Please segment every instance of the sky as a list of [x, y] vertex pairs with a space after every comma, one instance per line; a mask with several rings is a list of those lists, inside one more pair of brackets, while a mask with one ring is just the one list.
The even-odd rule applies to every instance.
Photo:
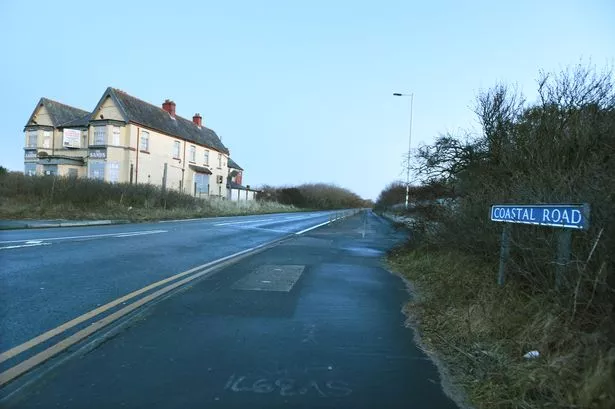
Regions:
[[0, 166], [23, 171], [24, 126], [41, 96], [91, 111], [109, 85], [158, 106], [168, 97], [176, 102], [178, 115], [188, 118], [200, 112], [206, 126], [215, 130], [237, 163], [245, 169], [243, 184], [295, 185], [307, 182], [334, 183], [373, 200], [389, 182], [405, 178], [402, 162], [408, 148], [410, 100], [393, 96], [393, 92], [414, 93], [411, 147], [432, 143], [439, 134], [478, 128], [472, 109], [477, 94], [499, 83], [514, 84], [532, 101], [539, 71], [555, 72], [579, 63], [613, 67], [615, 60], [615, 2], [611, 0], [451, 1], [271, 0], [183, 1], [44, 1], [0, 0], [0, 90], [0, 139]]

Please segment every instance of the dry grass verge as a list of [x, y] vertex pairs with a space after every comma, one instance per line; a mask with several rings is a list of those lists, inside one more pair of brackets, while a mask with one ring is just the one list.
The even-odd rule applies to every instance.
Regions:
[[[388, 255], [391, 268], [409, 278], [418, 294], [407, 306], [407, 314], [415, 323], [426, 347], [434, 351], [446, 364], [455, 384], [465, 390], [472, 405], [478, 408], [584, 408], [615, 409], [615, 347], [607, 338], [612, 325], [607, 317], [599, 317], [590, 311], [575, 311], [574, 316], [556, 294], [527, 294], [512, 282], [501, 288], [496, 285], [497, 265], [487, 264], [470, 255], [454, 252], [401, 248]], [[525, 359], [523, 355], [532, 350], [540, 351], [540, 358]], [[596, 327], [595, 322], [601, 320], [604, 325]]]
[[258, 214], [300, 211], [296, 207], [277, 203], [260, 201], [236, 202], [218, 198], [200, 199], [172, 190], [164, 191], [158, 187], [150, 185], [113, 184], [95, 180], [42, 176], [25, 176], [19, 173], [0, 174], [0, 219], [85, 219], [89, 220], [104, 219], [118, 219], [135, 221]]

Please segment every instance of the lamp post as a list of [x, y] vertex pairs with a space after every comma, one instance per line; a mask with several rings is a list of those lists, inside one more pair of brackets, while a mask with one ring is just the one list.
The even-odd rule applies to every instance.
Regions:
[[405, 204], [405, 208], [408, 209], [409, 201], [410, 172], [411, 145], [412, 132], [413, 110], [413, 93], [407, 94], [397, 93], [393, 93], [393, 96], [402, 97], [410, 97], [410, 114], [409, 127], [408, 148], [408, 152], [406, 168], [406, 187]]

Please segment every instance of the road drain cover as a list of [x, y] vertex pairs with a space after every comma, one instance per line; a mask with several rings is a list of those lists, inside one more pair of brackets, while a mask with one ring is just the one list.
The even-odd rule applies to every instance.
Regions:
[[304, 270], [305, 265], [263, 265], [233, 284], [232, 289], [239, 290], [272, 291], [278, 291], [287, 292], [291, 290], [300, 277]]

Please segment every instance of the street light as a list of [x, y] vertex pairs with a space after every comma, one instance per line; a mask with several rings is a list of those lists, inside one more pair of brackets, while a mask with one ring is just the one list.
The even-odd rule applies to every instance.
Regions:
[[410, 169], [411, 147], [412, 130], [413, 110], [413, 93], [407, 94], [397, 93], [393, 93], [393, 96], [402, 97], [410, 97], [410, 116], [409, 129], [408, 148], [408, 152], [406, 168], [406, 187], [405, 206], [407, 210], [409, 203], [409, 196], [410, 174]]

